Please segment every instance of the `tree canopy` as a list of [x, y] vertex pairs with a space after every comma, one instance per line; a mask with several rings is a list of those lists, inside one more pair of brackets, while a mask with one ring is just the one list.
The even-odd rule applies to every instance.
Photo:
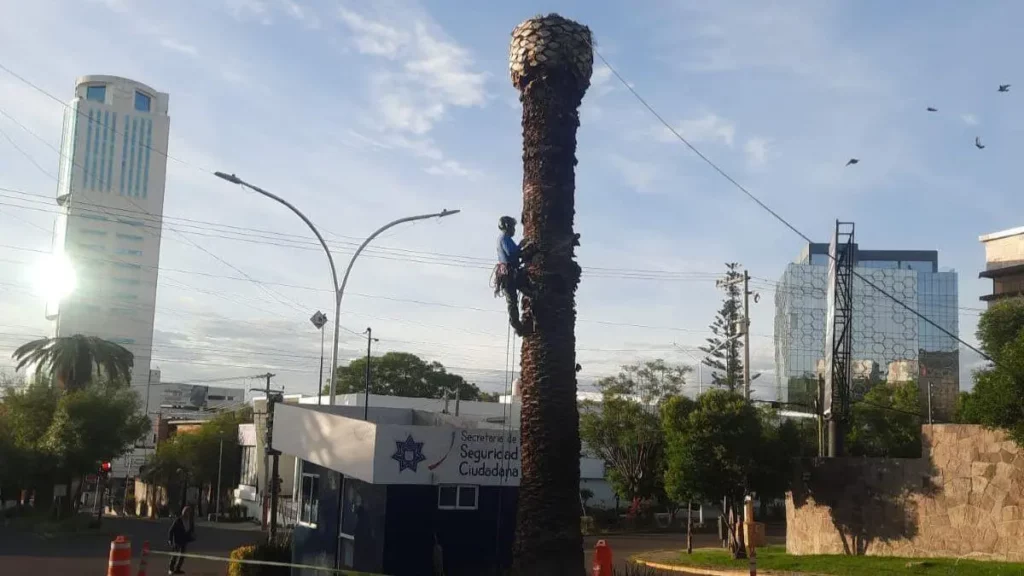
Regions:
[[580, 419], [580, 436], [589, 451], [605, 462], [607, 478], [619, 497], [627, 500], [652, 498], [663, 494], [664, 440], [661, 430], [659, 408], [665, 400], [681, 393], [689, 367], [667, 364], [661, 359], [624, 366], [618, 375], [599, 380], [596, 385], [602, 393], [602, 403], [587, 402], [583, 404]]
[[238, 485], [240, 471], [238, 460], [238, 425], [252, 421], [252, 409], [244, 409], [219, 414], [203, 424], [196, 430], [175, 435], [160, 443], [153, 457], [146, 465], [144, 475], [148, 480], [165, 485], [181, 481], [198, 486], [216, 483], [219, 466], [223, 486]]
[[[461, 400], [497, 401], [497, 393], [483, 393], [476, 384], [469, 383], [461, 376], [447, 371], [443, 365], [436, 361], [428, 362], [413, 354], [402, 352], [389, 352], [381, 356], [371, 357], [371, 394], [423, 398], [443, 398], [447, 389], [450, 398], [454, 399], [457, 388]], [[353, 393], [363, 393], [365, 389], [366, 358], [353, 359], [347, 366], [337, 368], [336, 392], [340, 394]], [[325, 385], [323, 394], [330, 390]]]
[[974, 423], [1005, 430], [1018, 444], [1024, 445], [1024, 387], [1024, 298], [1014, 298], [996, 303], [980, 316], [977, 334], [982, 349], [994, 360], [993, 364], [974, 372], [974, 390], [960, 394], [957, 419], [965, 423]]
[[94, 336], [76, 335], [64, 337], [44, 338], [26, 343], [14, 351], [13, 357], [17, 362], [16, 368], [20, 370], [28, 366], [34, 366], [36, 371], [51, 375], [59, 388], [67, 390], [79, 390], [93, 380], [94, 375], [99, 374], [109, 381], [129, 380], [134, 361], [133, 354], [121, 345]]
[[[24, 386], [6, 387], [0, 405], [0, 433], [6, 439], [0, 442], [0, 453], [4, 458], [4, 466], [0, 466], [0, 483], [4, 488], [48, 490], [58, 478], [75, 477], [96, 471], [100, 462], [113, 460], [127, 453], [149, 428], [149, 418], [139, 413], [139, 396], [127, 386], [97, 380], [82, 388], [61, 393], [43, 379]], [[44, 499], [36, 498], [41, 505], [50, 505]]]
[[868, 391], [862, 400], [853, 403], [850, 422], [845, 441], [849, 455], [898, 458], [915, 458], [921, 455], [921, 430], [922, 418], [920, 414], [918, 384], [913, 381], [889, 384], [885, 383], [877, 384]]
[[[662, 421], [666, 444], [665, 488], [670, 498], [677, 502], [694, 500], [714, 503], [724, 502], [723, 513], [727, 519], [736, 513], [745, 495], [755, 493], [762, 499], [780, 496], [785, 486], [791, 459], [798, 454], [799, 433], [790, 424], [782, 425], [772, 413], [759, 410], [739, 394], [720, 389], [713, 389], [702, 394], [697, 400], [681, 397], [670, 398], [662, 408]], [[729, 525], [734, 554], [742, 554], [734, 524]]]

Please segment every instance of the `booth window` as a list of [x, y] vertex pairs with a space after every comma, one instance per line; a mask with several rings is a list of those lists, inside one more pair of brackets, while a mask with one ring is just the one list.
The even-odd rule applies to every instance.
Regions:
[[319, 475], [315, 474], [302, 474], [301, 505], [299, 523], [306, 526], [315, 527], [317, 523], [319, 498]]
[[478, 486], [472, 485], [439, 485], [438, 490], [438, 509], [447, 510], [476, 510], [478, 507]]

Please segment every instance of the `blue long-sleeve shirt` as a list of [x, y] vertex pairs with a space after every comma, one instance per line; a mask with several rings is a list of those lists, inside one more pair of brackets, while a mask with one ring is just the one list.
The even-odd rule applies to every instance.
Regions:
[[498, 262], [512, 266], [518, 266], [520, 255], [520, 247], [511, 237], [502, 233], [498, 239], [497, 248]]

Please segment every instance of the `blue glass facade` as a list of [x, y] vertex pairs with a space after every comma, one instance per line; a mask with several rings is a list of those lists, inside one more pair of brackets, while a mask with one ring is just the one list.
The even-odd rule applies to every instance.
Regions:
[[[922, 390], [922, 400], [926, 402], [927, 389], [931, 386], [936, 415], [951, 415], [959, 388], [958, 341], [910, 311], [915, 310], [953, 335], [958, 335], [958, 293], [956, 272], [938, 272], [937, 252], [857, 251], [855, 270], [862, 278], [854, 276], [852, 355], [854, 400], [878, 382], [915, 380]], [[827, 246], [814, 244], [796, 263], [789, 264], [779, 282], [775, 297], [775, 354], [777, 395], [779, 400], [810, 406], [817, 392], [817, 381], [824, 367], [826, 318]], [[869, 284], [874, 284], [907, 306], [908, 310]]]

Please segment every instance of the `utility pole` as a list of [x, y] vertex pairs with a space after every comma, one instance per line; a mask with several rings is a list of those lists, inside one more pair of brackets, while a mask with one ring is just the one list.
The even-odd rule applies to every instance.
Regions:
[[460, 409], [461, 387], [461, 383], [457, 382], [455, 389], [455, 411], [454, 415], [459, 417]]
[[[272, 448], [273, 438], [274, 412], [274, 406], [281, 398], [279, 392], [271, 390], [271, 380], [276, 374], [268, 373], [262, 376], [266, 379], [266, 426], [264, 443], [265, 463], [265, 493], [264, 498], [265, 506], [269, 506], [269, 530], [270, 538], [274, 538], [276, 534], [278, 494], [279, 488], [278, 480], [279, 470], [279, 456], [280, 452]], [[267, 460], [270, 460], [270, 468], [267, 467]]]
[[[743, 301], [742, 315], [735, 327], [736, 337], [743, 336], [743, 367], [742, 380], [744, 398], [749, 401], [751, 393], [750, 358], [749, 334], [750, 330], [750, 296], [754, 297], [755, 304], [759, 299], [759, 295], [749, 289], [750, 274], [745, 268], [742, 276], [724, 279], [716, 281], [716, 286], [720, 288], [728, 288], [736, 284], [742, 283]], [[727, 366], [730, 375], [733, 366]]]
[[927, 384], [927, 397], [928, 419], [928, 424], [931, 425], [933, 424], [932, 403], [932, 384], [930, 380]]
[[743, 366], [744, 396], [746, 400], [750, 401], [751, 392], [750, 363], [750, 348], [749, 344], [750, 338], [749, 334], [750, 330], [750, 315], [749, 302], [750, 298], [749, 281], [750, 278], [748, 270], [744, 269], [743, 276], [743, 332], [744, 340], [743, 344], [744, 356]]
[[215, 518], [218, 523], [220, 520], [220, 510], [222, 469], [223, 459], [223, 438], [221, 438], [219, 444], [219, 458], [218, 463], [217, 486], [216, 499]]
[[365, 373], [364, 413], [364, 421], [368, 421], [368, 416], [369, 400], [371, 385], [371, 344], [379, 340], [372, 337], [372, 328], [368, 327], [365, 332], [367, 335], [367, 351]]

